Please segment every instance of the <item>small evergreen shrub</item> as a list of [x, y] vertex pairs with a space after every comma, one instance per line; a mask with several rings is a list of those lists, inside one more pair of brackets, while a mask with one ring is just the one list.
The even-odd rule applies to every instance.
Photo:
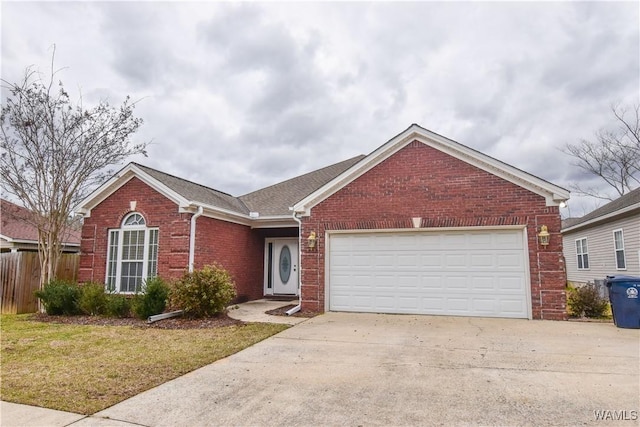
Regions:
[[72, 315], [79, 314], [79, 309], [78, 304], [81, 292], [79, 286], [75, 283], [63, 280], [52, 280], [43, 286], [43, 289], [36, 291], [35, 296], [41, 300], [47, 314], [52, 315]]
[[600, 318], [605, 316], [608, 310], [608, 301], [599, 294], [598, 289], [594, 284], [590, 283], [583, 286], [574, 288], [570, 287], [568, 289], [568, 296], [567, 300], [570, 316], [575, 317]]
[[169, 294], [169, 288], [165, 281], [159, 277], [148, 278], [144, 285], [141, 293], [136, 295], [132, 300], [131, 309], [136, 316], [141, 319], [146, 319], [150, 316], [162, 313], [166, 307]]
[[85, 284], [80, 287], [80, 295], [78, 304], [80, 311], [86, 314], [94, 316], [106, 314], [107, 296], [105, 292], [105, 285], [98, 283], [91, 282]]
[[177, 309], [184, 310], [185, 315], [191, 317], [208, 317], [223, 312], [236, 295], [235, 284], [229, 272], [222, 268], [216, 265], [207, 265], [201, 269], [185, 273], [181, 279], [174, 283], [170, 293], [170, 298], [171, 306]]
[[105, 315], [109, 317], [117, 317], [122, 318], [130, 316], [131, 306], [130, 300], [125, 295], [113, 294], [106, 295]]

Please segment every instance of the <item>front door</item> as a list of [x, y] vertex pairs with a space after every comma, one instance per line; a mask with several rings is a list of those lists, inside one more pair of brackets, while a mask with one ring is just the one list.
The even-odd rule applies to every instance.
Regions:
[[298, 239], [271, 239], [266, 242], [267, 248], [267, 294], [298, 295], [298, 279], [299, 275], [298, 256]]

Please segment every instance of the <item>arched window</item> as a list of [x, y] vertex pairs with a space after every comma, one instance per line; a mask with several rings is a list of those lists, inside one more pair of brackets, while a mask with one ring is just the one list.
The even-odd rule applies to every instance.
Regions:
[[140, 291], [144, 280], [157, 275], [158, 245], [159, 228], [147, 228], [145, 219], [141, 214], [134, 212], [124, 217], [120, 229], [113, 229], [109, 231], [108, 254], [106, 281], [108, 290], [123, 293], [132, 293]]

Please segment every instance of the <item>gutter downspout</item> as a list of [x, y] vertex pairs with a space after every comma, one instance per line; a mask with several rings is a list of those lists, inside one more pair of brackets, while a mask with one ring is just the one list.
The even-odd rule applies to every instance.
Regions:
[[193, 272], [194, 267], [195, 251], [196, 226], [196, 219], [203, 214], [203, 206], [198, 206], [197, 212], [193, 215], [191, 219], [190, 230], [189, 255], [189, 259], [188, 270], [190, 273]]
[[298, 265], [299, 287], [299, 301], [297, 305], [286, 312], [287, 317], [295, 313], [300, 311], [301, 307], [302, 299], [302, 292], [301, 294], [302, 282], [301, 268], [302, 262], [302, 223], [300, 219], [296, 216], [296, 212], [294, 210], [293, 215], [293, 219], [298, 223], [299, 229]]

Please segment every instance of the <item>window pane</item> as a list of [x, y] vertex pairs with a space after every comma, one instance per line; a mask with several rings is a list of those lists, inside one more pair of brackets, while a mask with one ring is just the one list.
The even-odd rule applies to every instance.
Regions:
[[615, 248], [616, 250], [620, 250], [624, 248], [623, 239], [623, 235], [622, 231], [615, 231], [614, 234], [614, 242]]
[[583, 260], [582, 255], [578, 255], [577, 258], [578, 269], [582, 269], [584, 268], [583, 264]]
[[109, 235], [110, 237], [108, 252], [107, 271], [107, 281], [106, 279], [107, 289], [114, 292], [117, 278], [117, 254], [118, 244], [119, 230], [112, 230]]
[[155, 277], [157, 274], [158, 245], [158, 239], [159, 229], [150, 229], [149, 232], [149, 237], [148, 260], [148, 266], [147, 277]]
[[133, 231], [123, 231], [123, 241], [122, 260], [144, 260], [144, 230], [137, 230]]
[[126, 226], [145, 225], [145, 221], [143, 217], [139, 214], [135, 213], [127, 217], [122, 225]]
[[589, 263], [588, 254], [584, 254], [583, 257], [583, 261], [584, 269], [588, 269], [589, 267]]
[[142, 274], [143, 262], [122, 262], [121, 281], [121, 292], [135, 292], [140, 290], [142, 282]]
[[616, 265], [618, 269], [625, 269], [626, 267], [625, 255], [623, 250], [619, 250], [621, 251], [616, 251]]

